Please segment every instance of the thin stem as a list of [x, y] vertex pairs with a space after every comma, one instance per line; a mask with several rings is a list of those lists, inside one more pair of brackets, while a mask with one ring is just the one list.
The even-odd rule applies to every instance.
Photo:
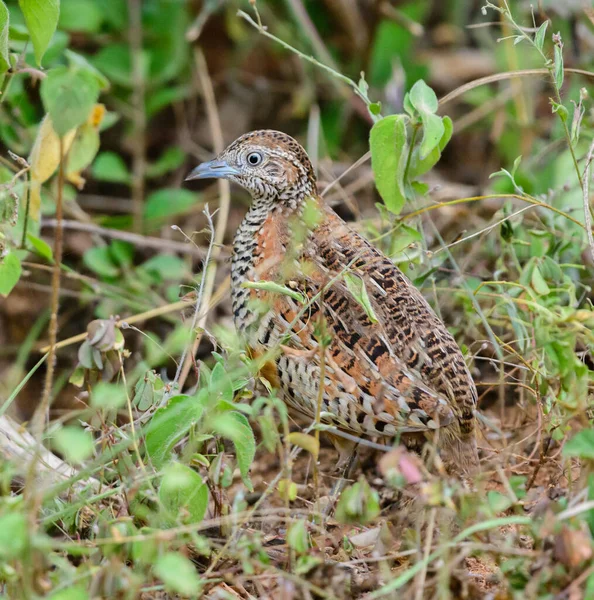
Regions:
[[[304, 60], [311, 63], [330, 74], [350, 87], [359, 98], [369, 107], [373, 103], [367, 95], [353, 80], [325, 64], [321, 63], [313, 57], [305, 54], [279, 38], [268, 32], [265, 27], [255, 22], [248, 14], [240, 9], [237, 14], [244, 19], [251, 25], [258, 30], [260, 34], [276, 42], [286, 49], [294, 53]], [[380, 119], [381, 115], [370, 114], [375, 122]]]
[[128, 0], [129, 18], [130, 22], [129, 31], [129, 39], [132, 69], [132, 82], [133, 90], [131, 102], [133, 109], [132, 119], [133, 123], [133, 154], [132, 177], [133, 223], [133, 230], [140, 234], [142, 227], [146, 158], [145, 154], [146, 146], [145, 82], [144, 75], [142, 17], [142, 0]]
[[[220, 256], [226, 230], [230, 206], [230, 186], [227, 180], [219, 179], [218, 184], [220, 196], [216, 227], [213, 232], [212, 222], [209, 218], [209, 225], [211, 229], [211, 245], [204, 265], [201, 286], [203, 296], [200, 299], [201, 305], [208, 305], [213, 292], [217, 269], [217, 264]], [[213, 88], [204, 56], [198, 49], [195, 54], [195, 58], [199, 80], [205, 102], [208, 121], [215, 151], [218, 155], [224, 148], [224, 140]], [[178, 382], [180, 389], [182, 389], [194, 361], [202, 336], [202, 332], [205, 326], [208, 313], [204, 311], [193, 328], [197, 330], [191, 353], [186, 356], [185, 361], [180, 361], [182, 369]]]

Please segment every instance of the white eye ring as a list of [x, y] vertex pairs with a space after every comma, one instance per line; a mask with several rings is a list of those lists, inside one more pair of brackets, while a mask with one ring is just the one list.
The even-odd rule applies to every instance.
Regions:
[[253, 166], [257, 166], [262, 163], [263, 159], [263, 157], [261, 153], [257, 152], [253, 152], [247, 155], [247, 161], [248, 165]]

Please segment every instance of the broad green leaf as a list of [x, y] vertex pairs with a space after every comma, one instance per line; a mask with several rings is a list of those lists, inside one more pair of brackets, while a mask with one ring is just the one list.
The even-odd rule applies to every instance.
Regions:
[[423, 160], [428, 157], [433, 150], [438, 146], [445, 132], [445, 127], [442, 118], [437, 115], [422, 112], [421, 117], [423, 125], [423, 138], [420, 147], [420, 158]]
[[50, 262], [53, 262], [53, 253], [51, 247], [43, 240], [27, 232], [26, 238], [36, 253]]
[[406, 200], [404, 184], [404, 174], [408, 152], [408, 147], [406, 129], [406, 117], [402, 115], [392, 115], [382, 119], [374, 124], [370, 134], [370, 143], [372, 166], [377, 189], [388, 209], [395, 214], [399, 214], [404, 205]]
[[166, 467], [159, 490], [159, 498], [167, 514], [167, 522], [173, 526], [176, 522], [189, 523], [198, 523], [203, 520], [208, 506], [208, 488], [203, 482], [201, 477], [191, 468], [175, 461]]
[[420, 149], [415, 148], [408, 174], [411, 179], [415, 178], [428, 172], [439, 160], [444, 149], [451, 139], [453, 132], [453, 123], [449, 116], [443, 116], [442, 121], [444, 128], [444, 132], [437, 146], [433, 148], [429, 154], [423, 159], [420, 158]]
[[10, 68], [10, 61], [8, 41], [9, 37], [9, 12], [4, 2], [0, 1], [0, 76]]
[[154, 566], [154, 572], [157, 577], [162, 580], [168, 590], [186, 596], [197, 597], [200, 591], [201, 587], [200, 579], [192, 562], [184, 556], [178, 553], [168, 552], [159, 558]]
[[249, 471], [255, 455], [256, 447], [254, 435], [251, 427], [246, 417], [242, 414], [235, 411], [231, 411], [213, 417], [209, 422], [213, 430], [221, 436], [231, 440], [235, 446], [237, 462], [244, 483], [251, 492], [253, 487], [249, 477]]
[[84, 123], [77, 131], [68, 155], [67, 168], [67, 176], [73, 177], [71, 175], [78, 173], [90, 165], [99, 150], [100, 140], [98, 129], [88, 123]]
[[424, 160], [439, 144], [445, 131], [445, 127], [440, 116], [435, 114], [438, 107], [438, 101], [434, 91], [422, 80], [418, 80], [411, 89], [409, 93], [409, 97], [410, 103], [419, 114], [421, 118], [423, 127], [423, 136], [420, 148], [420, 159]]
[[576, 456], [585, 459], [594, 460], [594, 429], [586, 429], [579, 432], [568, 441], [565, 444], [563, 448], [563, 454], [567, 456]]
[[0, 517], [0, 559], [9, 560], [22, 556], [26, 550], [29, 542], [28, 524], [25, 514], [20, 512], [12, 512]]
[[38, 65], [41, 66], [41, 61], [55, 31], [57, 26], [59, 15], [59, 0], [19, 0], [19, 5], [24, 16], [27, 27], [33, 46]]
[[95, 247], [87, 250], [83, 256], [83, 263], [91, 270], [103, 277], [110, 278], [114, 278], [118, 276], [121, 271], [113, 261], [108, 247]]
[[7, 297], [21, 277], [21, 262], [15, 253], [12, 252], [0, 259], [0, 295]]
[[126, 388], [121, 384], [116, 384], [105, 382], [98, 382], [92, 387], [91, 398], [91, 405], [96, 408], [105, 409], [118, 409], [125, 405], [127, 400]]
[[80, 427], [74, 426], [64, 426], [55, 433], [53, 440], [53, 445], [58, 451], [64, 455], [69, 462], [76, 464], [81, 464], [93, 454], [94, 448], [94, 443], [93, 438], [90, 432], [84, 430]]
[[352, 273], [346, 272], [344, 274], [344, 280], [348, 290], [355, 299], [362, 307], [372, 323], [377, 323], [378, 319], [375, 313], [369, 297], [367, 291], [365, 283], [362, 278]]
[[220, 397], [225, 401], [229, 403], [233, 403], [234, 394], [234, 390], [232, 381], [221, 362], [217, 362], [211, 373], [209, 384], [208, 386], [210, 398], [216, 397]]
[[131, 181], [131, 176], [127, 167], [124, 161], [119, 155], [114, 152], [101, 152], [94, 161], [91, 171], [94, 178], [101, 181], [106, 181], [116, 183], [120, 183], [129, 185]]
[[147, 451], [155, 468], [160, 469], [167, 461], [174, 446], [200, 419], [204, 409], [199, 397], [183, 395], [171, 397], [167, 406], [157, 409], [147, 427], [145, 442]]
[[61, 136], [83, 124], [88, 118], [99, 95], [99, 85], [94, 75], [86, 70], [76, 68], [58, 67], [51, 70], [41, 84], [41, 97], [45, 108], [51, 118], [56, 133]]
[[531, 279], [531, 283], [534, 290], [540, 295], [546, 295], [550, 293], [550, 289], [548, 285], [542, 275], [538, 266], [535, 265], [532, 271]]
[[434, 91], [422, 80], [418, 80], [412, 87], [409, 93], [409, 98], [412, 105], [420, 114], [425, 113], [435, 114], [438, 108], [438, 100]]
[[195, 193], [185, 189], [167, 188], [163, 188], [149, 195], [145, 204], [144, 212], [144, 216], [147, 221], [167, 218], [187, 211], [198, 202], [198, 198]]

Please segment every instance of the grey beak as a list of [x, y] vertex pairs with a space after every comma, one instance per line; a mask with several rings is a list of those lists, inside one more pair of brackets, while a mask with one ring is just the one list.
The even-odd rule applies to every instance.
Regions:
[[229, 164], [223, 160], [218, 159], [214, 159], [210, 161], [202, 163], [192, 170], [185, 180], [186, 181], [198, 179], [215, 178], [229, 179], [232, 176], [240, 174], [239, 170]]

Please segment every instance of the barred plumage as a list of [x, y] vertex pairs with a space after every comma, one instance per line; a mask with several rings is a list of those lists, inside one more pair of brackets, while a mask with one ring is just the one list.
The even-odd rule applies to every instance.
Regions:
[[[455, 340], [421, 294], [388, 258], [350, 227], [317, 196], [315, 175], [306, 152], [293, 138], [280, 132], [265, 130], [248, 133], [234, 142], [217, 158], [196, 168], [188, 178], [225, 177], [240, 184], [250, 192], [254, 200], [234, 239], [232, 270], [232, 302], [235, 324], [255, 353], [277, 347], [275, 382], [289, 407], [311, 417], [315, 416], [323, 360], [325, 372], [322, 420], [355, 435], [389, 438], [399, 435], [405, 443], [416, 444], [420, 433], [433, 437], [446, 461], [470, 473], [478, 464], [473, 424], [477, 398], [475, 385]], [[302, 304], [292, 295], [242, 287], [243, 282], [273, 281], [302, 293], [308, 302]], [[350, 290], [344, 275], [359, 279], [370, 301], [367, 307]], [[321, 350], [317, 333], [322, 321], [329, 343]]]

